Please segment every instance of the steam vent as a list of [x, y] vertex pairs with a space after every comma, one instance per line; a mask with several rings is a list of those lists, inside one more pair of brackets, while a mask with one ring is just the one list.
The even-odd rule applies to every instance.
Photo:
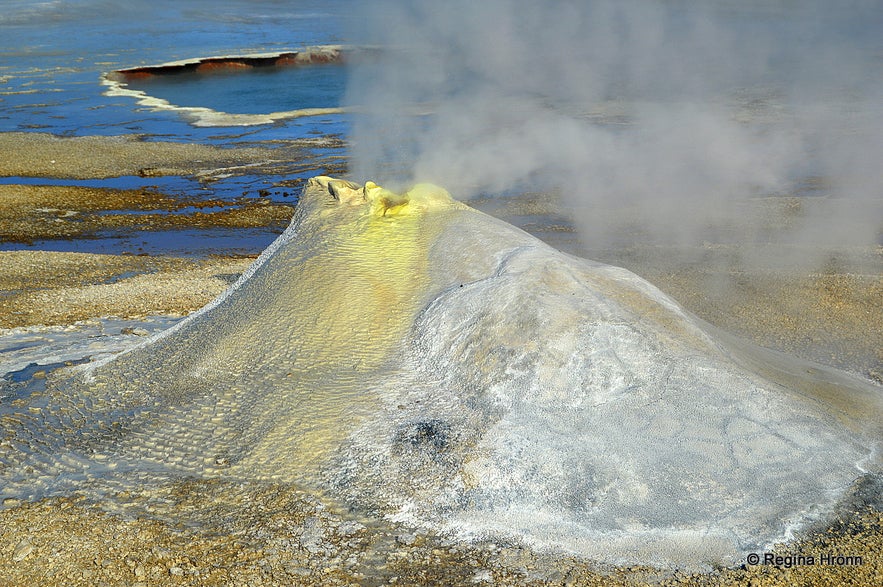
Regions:
[[144, 487], [170, 477], [220, 478], [245, 483], [272, 481], [317, 488], [359, 510], [413, 527], [470, 536], [506, 537], [608, 563], [639, 563], [696, 568], [733, 563], [825, 515], [857, 477], [880, 470], [881, 406], [878, 389], [846, 374], [760, 349], [712, 331], [647, 282], [628, 271], [562, 254], [522, 231], [456, 201], [436, 185], [418, 185], [403, 193], [319, 176], [307, 184], [290, 226], [227, 292], [200, 311], [128, 352], [57, 374], [21, 407], [0, 411], [0, 497], [37, 498], [85, 487], [105, 501], [129, 487]]

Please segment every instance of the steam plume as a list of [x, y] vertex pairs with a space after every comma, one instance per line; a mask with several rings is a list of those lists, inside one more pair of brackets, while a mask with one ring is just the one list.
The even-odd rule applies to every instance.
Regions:
[[883, 3], [872, 1], [839, 2], [626, 0], [552, 1], [509, 0], [426, 2], [415, 0], [383, 0], [364, 4], [356, 41], [382, 49], [353, 70], [347, 101], [361, 108], [352, 135], [352, 175], [397, 185], [426, 180], [445, 186], [459, 198], [524, 189], [559, 191], [589, 244], [615, 243], [617, 226], [610, 218], [629, 218], [653, 238], [687, 245], [719, 237], [732, 222], [763, 224], [743, 205], [748, 198], [785, 195], [820, 196], [776, 234], [756, 232], [751, 237], [802, 243], [873, 246], [883, 231], [883, 40]]

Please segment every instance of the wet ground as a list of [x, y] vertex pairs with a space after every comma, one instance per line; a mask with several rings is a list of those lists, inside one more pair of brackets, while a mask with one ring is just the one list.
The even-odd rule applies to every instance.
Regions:
[[[330, 136], [224, 147], [141, 141], [137, 137], [115, 138], [94, 137], [64, 138], [38, 133], [0, 133], [0, 151], [18, 154], [0, 162], [0, 250], [44, 250], [125, 254], [170, 254], [180, 256], [205, 256], [211, 254], [255, 254], [267, 246], [287, 225], [301, 185], [309, 176], [345, 171], [341, 139]], [[78, 156], [83, 151], [90, 153], [85, 161]]]

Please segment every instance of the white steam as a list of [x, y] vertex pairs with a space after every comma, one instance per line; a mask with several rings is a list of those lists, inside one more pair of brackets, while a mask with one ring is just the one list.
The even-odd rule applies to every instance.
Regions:
[[880, 239], [883, 181], [883, 2], [844, 2], [623, 0], [533, 2], [528, 0], [447, 1], [389, 0], [364, 3], [354, 40], [380, 50], [354, 66], [347, 101], [359, 107], [352, 134], [352, 176], [400, 186], [414, 181], [438, 182], [459, 198], [525, 189], [560, 192], [590, 244], [615, 242], [616, 219], [628, 218], [654, 237], [687, 244], [698, 243], [736, 221], [744, 224], [748, 197], [787, 195], [819, 196], [789, 226], [788, 239], [804, 243], [827, 239], [838, 244], [871, 245]]

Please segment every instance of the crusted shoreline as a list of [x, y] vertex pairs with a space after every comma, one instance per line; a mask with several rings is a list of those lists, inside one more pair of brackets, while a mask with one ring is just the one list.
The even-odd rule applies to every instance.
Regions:
[[174, 75], [185, 73], [202, 73], [226, 69], [243, 69], [259, 67], [280, 67], [324, 63], [339, 63], [345, 60], [344, 47], [339, 45], [327, 45], [307, 48], [299, 51], [287, 51], [241, 55], [216, 56], [175, 61], [156, 65], [127, 68], [107, 73], [105, 78], [116, 81], [151, 76]]
[[222, 126], [245, 126], [270, 123], [299, 117], [341, 113], [346, 110], [342, 107], [308, 108], [260, 114], [235, 114], [216, 111], [209, 108], [180, 106], [129, 87], [129, 82], [140, 79], [187, 74], [203, 75], [220, 72], [241, 71], [270, 68], [293, 67], [320, 64], [340, 64], [345, 62], [346, 49], [338, 44], [305, 48], [299, 51], [206, 57], [177, 61], [155, 65], [129, 68], [106, 73], [101, 80], [106, 89], [105, 94], [109, 96], [125, 96], [135, 99], [140, 105], [156, 110], [171, 110], [179, 112], [190, 118], [192, 125], [205, 127]]

